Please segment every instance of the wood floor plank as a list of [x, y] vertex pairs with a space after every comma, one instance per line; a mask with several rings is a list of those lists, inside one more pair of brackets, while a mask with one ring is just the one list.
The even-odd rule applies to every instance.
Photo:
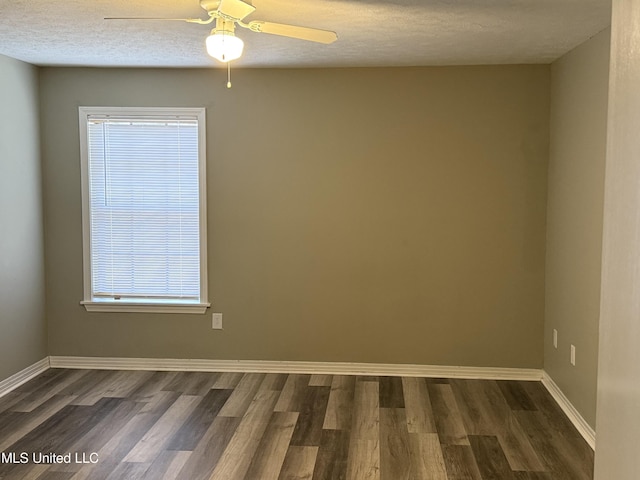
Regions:
[[241, 419], [236, 417], [216, 417], [207, 431], [198, 444], [180, 472], [178, 478], [190, 480], [204, 480], [209, 479], [214, 469], [238, 427], [240, 423]]
[[450, 379], [447, 378], [429, 377], [424, 379], [428, 386], [429, 385], [436, 384], [450, 384]]
[[514, 480], [513, 473], [496, 436], [481, 436], [471, 435], [469, 438], [471, 448], [473, 452], [483, 480], [495, 479], [496, 480]]
[[332, 383], [333, 376], [331, 375], [311, 375], [308, 386], [325, 386], [330, 387]]
[[29, 392], [19, 392], [14, 390], [6, 394], [0, 398], [0, 415], [6, 411], [10, 410], [17, 404], [29, 395]]
[[59, 471], [53, 471], [44, 468], [40, 468], [28, 473], [25, 478], [34, 478], [38, 480], [69, 480], [74, 473], [69, 472]]
[[286, 454], [281, 471], [277, 480], [312, 480], [319, 447], [304, 447], [290, 446]]
[[66, 471], [62, 470], [58, 471], [52, 471], [50, 467], [49, 469], [45, 471], [37, 477], [37, 480], [70, 480], [74, 474], [72, 471]]
[[230, 389], [211, 389], [196, 406], [190, 415], [171, 438], [166, 448], [169, 450], [188, 451], [193, 451], [207, 431], [218, 414], [234, 391]]
[[442, 445], [469, 445], [467, 433], [450, 384], [446, 383], [437, 384], [433, 383], [427, 385], [437, 432]]
[[380, 476], [381, 480], [413, 480], [411, 469], [411, 452], [409, 444], [409, 435], [407, 429], [405, 410], [402, 408], [380, 408]]
[[149, 371], [124, 371], [118, 373], [115, 377], [113, 382], [110, 386], [110, 388], [103, 391], [104, 396], [116, 398], [127, 398], [138, 388], [153, 376], [153, 372]]
[[218, 373], [206, 372], [179, 372], [165, 388], [167, 390], [172, 391], [186, 395], [204, 396], [213, 386], [217, 381], [220, 374]]
[[489, 432], [492, 432], [490, 422], [486, 419], [480, 403], [476, 396], [476, 394], [467, 380], [452, 379], [450, 383], [455, 400], [462, 418], [465, 430], [468, 435], [477, 435]]
[[507, 403], [512, 410], [531, 410], [529, 411], [537, 410], [535, 403], [528, 394], [523, 386], [523, 382], [513, 381], [498, 381], [497, 383]]
[[118, 373], [105, 370], [85, 370], [85, 375], [82, 376], [68, 385], [59, 392], [60, 395], [69, 396], [75, 396], [79, 399], [88, 394], [93, 393], [96, 389], [101, 390], [106, 382]]
[[245, 373], [235, 372], [224, 372], [219, 375], [212, 388], [217, 389], [234, 389], [242, 379]]
[[59, 369], [41, 375], [0, 399], [0, 451], [95, 452], [100, 456], [98, 464], [0, 464], [1, 480], [103, 480], [107, 479], [148, 480], [423, 480], [593, 480], [593, 452], [541, 383], [461, 379], [248, 373], [89, 371]]
[[511, 410], [495, 382], [490, 380], [456, 380], [451, 381], [452, 389], [468, 435], [496, 435], [503, 434], [507, 429]]
[[541, 382], [519, 382], [520, 385], [535, 405], [535, 410], [540, 411], [547, 416], [552, 417], [559, 416], [554, 420], [558, 420], [561, 423], [570, 423], [570, 420], [563, 413], [559, 406]]
[[356, 382], [355, 395], [353, 405], [353, 420], [351, 430], [351, 438], [363, 440], [373, 440], [379, 438], [379, 387], [377, 382]]
[[58, 394], [69, 385], [86, 375], [86, 371], [80, 370], [64, 370], [48, 382], [42, 384], [39, 388], [35, 389], [22, 399], [16, 408], [12, 408], [12, 411], [21, 412], [30, 412], [37, 407], [41, 405], [49, 399]]
[[11, 446], [15, 451], [26, 452], [38, 452], [47, 453], [53, 451], [66, 452], [75, 442], [81, 438], [122, 403], [122, 399], [103, 399], [92, 406], [83, 406], [69, 405], [65, 406]]
[[498, 385], [498, 382], [491, 380], [475, 380], [474, 384], [478, 389], [481, 403], [483, 404], [488, 417], [492, 423], [495, 429], [493, 435], [498, 435], [503, 433], [508, 430], [511, 416], [511, 409]]
[[[48, 465], [38, 464], [40, 465], [34, 465], [24, 476], [19, 479], [22, 480], [36, 480], [40, 479], [42, 475], [46, 474], [48, 469]], [[16, 477], [10, 474], [4, 478], [7, 480], [11, 480]]]
[[319, 447], [312, 479], [315, 480], [345, 480], [347, 477], [347, 468], [349, 452], [350, 432], [347, 430], [323, 430]]
[[379, 384], [380, 408], [405, 408], [403, 388], [401, 377], [380, 377]]
[[482, 480], [476, 460], [471, 449], [471, 445], [442, 445], [442, 455], [447, 472], [447, 480]]
[[349, 452], [347, 466], [347, 480], [380, 480], [380, 472], [379, 389], [378, 381], [356, 381], [353, 420], [350, 435]]
[[551, 424], [541, 411], [513, 411], [514, 415], [522, 427], [527, 433], [529, 440], [537, 455], [547, 471], [552, 473], [554, 479], [563, 480], [591, 480], [593, 476], [593, 463], [587, 454], [587, 458], [580, 457], [565, 439], [555, 431], [556, 425]]
[[48, 470], [48, 465], [40, 464], [35, 465], [31, 465], [27, 470], [23, 465], [20, 469], [15, 468], [11, 468], [6, 471], [0, 478], [3, 480], [36, 480], [40, 477], [46, 474]]
[[13, 390], [15, 393], [32, 393], [43, 388], [47, 388], [47, 386], [58, 381], [63, 376], [71, 374], [71, 371], [66, 369], [49, 368], [32, 379], [28, 382], [24, 383]]
[[124, 462], [139, 463], [151, 463], [168, 442], [172, 435], [176, 433], [184, 422], [191, 414], [197, 405], [202, 399], [202, 397], [190, 395], [181, 395], [175, 402], [142, 438], [124, 459]]
[[268, 424], [271, 414], [278, 399], [278, 392], [270, 391], [259, 391], [249, 407], [246, 414], [242, 419], [228, 445], [215, 468], [210, 478], [212, 480], [243, 480], [260, 441]]
[[148, 402], [152, 401], [158, 393], [164, 390], [165, 391], [166, 386], [173, 381], [178, 372], [160, 371], [162, 372], [149, 372], [152, 374], [136, 386], [130, 393], [128, 398], [133, 401], [140, 402]]
[[536, 402], [537, 409], [544, 417], [547, 423], [547, 427], [552, 434], [559, 442], [563, 444], [562, 448], [570, 451], [573, 456], [586, 464], [592, 464], [594, 452], [588, 445], [584, 439], [574, 427], [569, 419], [544, 386], [539, 382], [522, 382], [523, 387], [531, 398]]
[[350, 430], [352, 421], [352, 409], [355, 392], [355, 377], [341, 375], [337, 375], [333, 377], [327, 408], [323, 425], [323, 429], [342, 430]]
[[327, 406], [330, 393], [330, 387], [319, 386], [317, 387], [307, 387], [304, 401], [300, 409], [300, 413], [291, 440], [291, 445], [298, 446], [320, 446], [322, 428], [326, 413]]
[[303, 405], [306, 392], [310, 379], [310, 375], [296, 374], [289, 375], [283, 388], [281, 394], [275, 407], [275, 411], [282, 411], [299, 412], [302, 405]]
[[380, 480], [380, 454], [379, 441], [377, 438], [372, 440], [355, 439], [351, 439], [349, 447], [349, 452], [347, 466], [347, 480]]
[[274, 412], [272, 415], [263, 437], [252, 460], [246, 475], [245, 479], [278, 480], [291, 440], [299, 415], [297, 412]]
[[143, 437], [174, 403], [179, 396], [176, 392], [161, 391], [152, 397], [148, 403], [144, 403], [141, 409], [114, 434], [98, 451], [100, 460], [98, 464], [82, 466], [71, 479], [76, 480], [103, 480], [107, 478]]
[[[103, 399], [92, 406], [85, 406], [67, 405], [9, 447], [15, 452], [33, 452], [37, 453], [62, 452], [66, 453], [75, 442], [82, 437], [105, 417], [124, 400], [118, 399]], [[9, 470], [16, 474], [28, 472], [29, 464], [18, 465], [0, 464], [0, 479]]]
[[403, 387], [405, 408], [406, 412], [408, 429], [409, 433], [436, 433], [436, 428], [426, 384], [423, 378], [403, 377], [402, 382]]
[[77, 399], [73, 401], [73, 405], [83, 405], [87, 406], [94, 405], [102, 399], [109, 396], [111, 392], [119, 386], [120, 378], [123, 372], [115, 371], [103, 371], [99, 381], [90, 383], [90, 387], [83, 393], [78, 395]]
[[498, 436], [498, 440], [507, 459], [512, 470], [517, 471], [521, 471], [540, 472], [545, 471], [545, 467], [539, 459], [526, 434], [513, 414], [510, 417], [509, 425], [506, 432]]
[[225, 417], [243, 417], [265, 378], [265, 374], [255, 373], [247, 373], [233, 390], [229, 398], [220, 411], [218, 415]]
[[[190, 457], [193, 452], [187, 451], [177, 451], [171, 462], [168, 467], [169, 468], [159, 470], [163, 473], [162, 477], [154, 475], [149, 476], [149, 480], [155, 480], [156, 478], [160, 478], [163, 480], [181, 480], [179, 474], [182, 469]], [[154, 472], [150, 469], [152, 474]]]
[[4, 419], [0, 426], [0, 451], [7, 451], [12, 445], [37, 428], [43, 423], [48, 420], [77, 397], [56, 395], [52, 397], [31, 412], [25, 413], [14, 413], [13, 419], [10, 423]]
[[437, 434], [423, 433], [409, 433], [411, 478], [417, 480], [448, 480], [440, 443]]
[[[140, 412], [143, 406], [142, 404], [123, 399], [118, 405], [98, 423], [82, 437], [78, 438], [74, 444], [69, 447], [69, 452], [86, 453], [99, 452], [112, 437]], [[50, 471], [63, 471], [78, 472], [84, 465], [73, 463], [69, 465], [64, 464], [51, 466]]]
[[281, 374], [271, 373], [266, 375], [260, 387], [261, 391], [262, 390], [282, 391], [287, 379], [288, 375], [286, 374]]
[[142, 478], [144, 480], [180, 480], [179, 473], [189, 459], [192, 453], [191, 451], [164, 451], [162, 455], [157, 456], [155, 460], [145, 472]]
[[131, 480], [141, 480], [144, 476], [146, 472], [150, 465], [146, 463], [119, 463], [115, 468], [106, 478], [106, 480], [120, 480], [124, 479]]
[[516, 480], [555, 480], [555, 477], [551, 473], [543, 472], [532, 472], [518, 471], [513, 473]]
[[8, 411], [0, 413], [0, 439], [1, 439], [8, 434], [13, 433], [17, 427], [21, 424], [25, 422], [29, 415], [25, 412], [19, 412]]

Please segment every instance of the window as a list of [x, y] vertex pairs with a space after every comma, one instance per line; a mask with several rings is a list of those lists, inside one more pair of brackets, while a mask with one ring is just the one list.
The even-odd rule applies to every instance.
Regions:
[[82, 178], [83, 220], [84, 298], [82, 303], [88, 311], [120, 311], [203, 313], [209, 305], [207, 299], [205, 152], [205, 110], [197, 108], [163, 109], [103, 108], [79, 107]]

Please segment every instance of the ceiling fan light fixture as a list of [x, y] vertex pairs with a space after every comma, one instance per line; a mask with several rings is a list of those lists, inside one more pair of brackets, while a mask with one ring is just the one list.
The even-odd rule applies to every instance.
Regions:
[[244, 43], [240, 38], [236, 37], [234, 33], [229, 31], [224, 30], [214, 31], [206, 38], [206, 47], [209, 55], [218, 60], [225, 63], [238, 58], [242, 55]]

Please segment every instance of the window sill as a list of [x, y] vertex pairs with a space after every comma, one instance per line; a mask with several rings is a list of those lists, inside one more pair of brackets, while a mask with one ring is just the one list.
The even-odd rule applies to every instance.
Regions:
[[177, 304], [179, 303], [167, 304], [115, 301], [111, 302], [97, 301], [83, 301], [79, 303], [83, 305], [88, 312], [145, 313], [171, 313], [194, 314], [204, 314], [210, 305], [209, 303]]

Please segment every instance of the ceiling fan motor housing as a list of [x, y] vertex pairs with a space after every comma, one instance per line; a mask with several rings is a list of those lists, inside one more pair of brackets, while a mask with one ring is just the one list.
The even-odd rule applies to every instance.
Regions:
[[208, 12], [214, 11], [218, 9], [220, 2], [220, 0], [200, 0], [200, 6], [205, 10]]

